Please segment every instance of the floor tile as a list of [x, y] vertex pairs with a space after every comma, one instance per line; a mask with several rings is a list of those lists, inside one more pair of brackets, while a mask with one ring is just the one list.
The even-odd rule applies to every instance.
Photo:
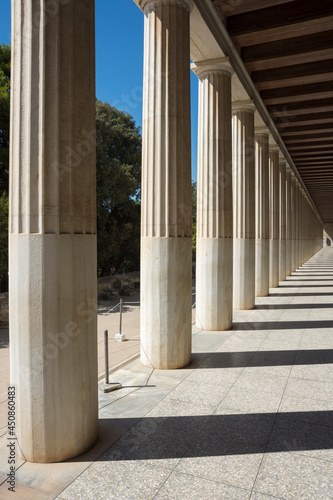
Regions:
[[216, 482], [194, 477], [192, 475], [182, 474], [174, 472], [166, 482], [154, 499], [159, 500], [213, 500], [220, 499], [237, 500], [250, 499], [250, 491], [239, 489]]

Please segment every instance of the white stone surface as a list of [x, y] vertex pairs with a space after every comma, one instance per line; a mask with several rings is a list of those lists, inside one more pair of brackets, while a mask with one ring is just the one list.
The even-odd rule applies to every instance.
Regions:
[[279, 165], [279, 281], [284, 281], [286, 277], [286, 162], [280, 160]]
[[270, 204], [269, 208], [270, 220], [270, 249], [269, 264], [270, 268], [269, 273], [269, 287], [272, 288], [277, 287], [279, 282], [279, 149], [275, 146], [271, 146], [269, 154], [270, 169], [269, 172], [270, 194]]
[[55, 13], [49, 13], [46, 1], [25, 0], [12, 3], [12, 60], [10, 202], [10, 327], [11, 385], [15, 386], [17, 411], [16, 434], [20, 445], [17, 451], [22, 458], [34, 462], [53, 462], [71, 458], [82, 453], [95, 443], [98, 436], [97, 408], [96, 273], [95, 145], [95, 74], [94, 1], [76, 2], [62, 2]]
[[255, 297], [255, 161], [254, 138], [254, 116], [255, 108], [251, 101], [233, 103], [233, 118], [233, 189], [234, 252], [233, 267], [234, 284], [233, 295], [233, 309], [250, 309], [254, 307]]
[[291, 272], [294, 272], [296, 268], [296, 179], [294, 174], [292, 174], [291, 179], [291, 208], [292, 218], [291, 229], [292, 233], [291, 246]]
[[256, 229], [255, 266], [255, 295], [260, 297], [268, 295], [269, 291], [269, 129], [266, 127], [260, 129], [256, 128], [255, 141], [256, 182], [255, 196], [256, 198]]
[[191, 308], [192, 290], [191, 247], [192, 237], [190, 123], [190, 64], [189, 1], [178, 1], [148, 2], [145, 13], [143, 124], [142, 186], [141, 251], [141, 360], [143, 364], [161, 369], [179, 368], [188, 364], [191, 358]]
[[197, 195], [197, 230], [196, 285], [196, 323], [199, 328], [218, 331], [229, 329], [232, 323], [232, 264], [233, 258], [232, 203], [231, 100], [231, 79], [232, 69], [224, 62], [215, 62], [211, 61], [207, 64], [200, 64], [194, 69], [199, 79], [198, 156]]
[[291, 267], [292, 257], [292, 222], [291, 199], [291, 169], [287, 164], [286, 169], [286, 276], [290, 276], [292, 271]]

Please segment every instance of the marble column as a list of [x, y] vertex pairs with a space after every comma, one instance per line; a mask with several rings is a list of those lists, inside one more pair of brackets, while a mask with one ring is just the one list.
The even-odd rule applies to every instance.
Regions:
[[255, 176], [256, 182], [255, 191], [256, 213], [256, 223], [255, 228], [256, 232], [255, 249], [255, 295], [259, 297], [269, 295], [269, 131], [268, 127], [255, 128]]
[[254, 138], [254, 117], [255, 107], [251, 101], [232, 102], [233, 126], [232, 130], [233, 152], [233, 192], [234, 248], [233, 271], [233, 309], [250, 309], [254, 307], [255, 301], [255, 161]]
[[198, 134], [197, 211], [197, 245], [196, 268], [196, 323], [199, 328], [206, 330], [223, 330], [228, 329], [232, 326], [233, 244], [232, 195], [231, 83], [232, 68], [226, 64], [219, 63], [215, 64], [204, 64], [193, 68], [199, 79]]
[[290, 275], [292, 271], [291, 269], [292, 245], [292, 223], [291, 200], [291, 170], [288, 164], [286, 167], [286, 276]]
[[299, 268], [299, 184], [297, 180], [296, 179], [295, 190], [295, 270]]
[[286, 278], [286, 162], [284, 158], [280, 158], [279, 163], [279, 281], [284, 281]]
[[303, 191], [300, 185], [298, 194], [299, 198], [299, 206], [298, 215], [299, 219], [298, 230], [298, 243], [299, 241], [298, 248], [298, 267], [301, 267], [303, 263], [302, 256], [303, 243], [302, 240], [302, 232], [303, 202]]
[[49, 12], [48, 0], [12, 1], [12, 52], [9, 243], [10, 251], [10, 326], [11, 386], [15, 386], [17, 452], [21, 458], [34, 462], [56, 462], [72, 458], [86, 451], [98, 439], [97, 384], [97, 324], [95, 158], [95, 61], [94, 0], [59, 3], [56, 11]]
[[272, 288], [277, 287], [279, 283], [279, 150], [278, 146], [271, 146], [269, 154], [270, 169], [269, 172], [270, 194], [270, 205], [269, 209], [270, 225], [270, 242], [269, 246], [270, 250], [269, 261], [270, 265], [269, 278], [269, 287]]
[[291, 179], [291, 208], [292, 218], [291, 225], [292, 235], [291, 244], [292, 242], [291, 251], [291, 273], [295, 271], [296, 269], [296, 178], [294, 174], [292, 172]]
[[171, 369], [183, 367], [190, 363], [191, 354], [192, 254], [191, 162], [190, 105], [190, 44], [189, 21], [192, 0], [169, 1], [142, 0], [139, 4], [145, 15], [143, 121], [141, 247], [141, 362], [147, 366], [160, 369]]

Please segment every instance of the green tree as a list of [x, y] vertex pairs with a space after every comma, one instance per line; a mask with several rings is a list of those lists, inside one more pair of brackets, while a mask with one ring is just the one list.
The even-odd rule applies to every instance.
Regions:
[[4, 292], [8, 290], [8, 197], [4, 191], [0, 199], [0, 291]]
[[0, 290], [5, 292], [8, 288], [8, 195], [9, 155], [9, 131], [10, 109], [10, 63], [11, 59], [10, 52], [10, 46], [2, 44], [0, 46]]
[[101, 275], [108, 275], [112, 271], [120, 273], [138, 270], [140, 265], [140, 190], [141, 168], [141, 137], [139, 129], [130, 115], [118, 110], [107, 103], [96, 101], [96, 159], [97, 181], [97, 218], [98, 240], [98, 268]]
[[11, 59], [10, 50], [10, 46], [2, 44], [0, 46], [0, 197], [5, 190], [8, 194], [9, 153], [9, 129], [10, 107], [10, 63]]

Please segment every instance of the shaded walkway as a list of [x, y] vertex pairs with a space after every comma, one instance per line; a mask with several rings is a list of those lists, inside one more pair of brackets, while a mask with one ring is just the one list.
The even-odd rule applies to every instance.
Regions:
[[[18, 472], [21, 491], [27, 491], [26, 498], [93, 499], [245, 499], [266, 500], [273, 499], [333, 499], [333, 248], [324, 248], [268, 297], [256, 299], [256, 309], [234, 312], [234, 330], [223, 332], [203, 332], [195, 329], [193, 333], [193, 360], [190, 366], [183, 370], [160, 371], [142, 367], [137, 360], [117, 372], [116, 378], [123, 383], [122, 391], [100, 395], [101, 440], [93, 450], [76, 460], [60, 464], [42, 465], [23, 463]], [[2, 460], [0, 472], [6, 471]], [[1, 499], [4, 490], [0, 487]]]

